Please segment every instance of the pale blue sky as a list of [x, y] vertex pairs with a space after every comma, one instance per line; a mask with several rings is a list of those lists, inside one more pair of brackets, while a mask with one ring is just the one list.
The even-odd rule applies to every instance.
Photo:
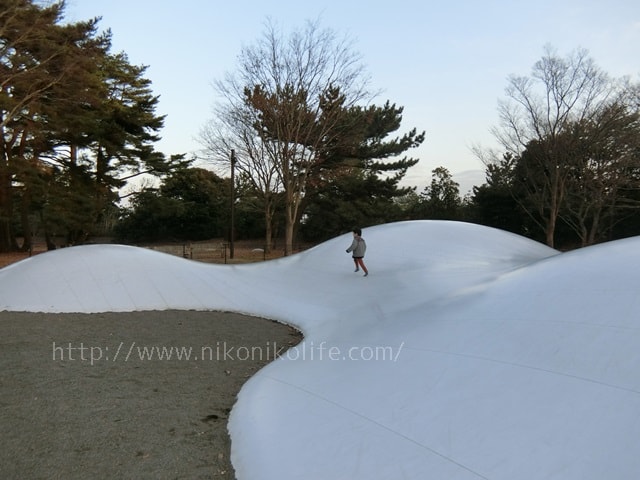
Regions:
[[397, 0], [384, 3], [359, 0], [319, 0], [315, 2], [252, 0], [184, 0], [177, 2], [150, 0], [67, 0], [66, 19], [73, 21], [101, 16], [100, 28], [113, 30], [113, 52], [125, 51], [132, 63], [148, 65], [147, 75], [160, 99], [158, 113], [167, 115], [161, 141], [156, 147], [166, 154], [197, 152], [201, 147], [194, 137], [211, 116], [215, 93], [211, 83], [237, 67], [237, 58], [242, 46], [253, 44], [263, 32], [266, 19], [270, 17], [286, 31], [302, 28], [306, 20], [320, 19], [320, 26], [350, 36], [370, 75], [372, 90], [383, 90], [375, 103], [380, 104], [387, 100], [404, 107], [403, 133], [414, 127], [427, 132], [424, 144], [409, 154], [421, 161], [408, 175], [406, 183], [421, 186], [430, 182], [432, 168], [445, 165], [452, 174], [485, 169], [470, 150], [471, 145], [496, 146], [489, 129], [498, 123], [497, 100], [503, 97], [509, 74], [528, 75], [532, 66], [543, 54], [544, 45], [550, 44], [563, 56], [577, 48], [586, 48], [599, 66], [613, 76], [631, 75], [636, 81], [640, 72], [640, 2], [636, 0], [543, 0], [529, 1], [503, 0], [457, 0], [439, 2], [420, 0]]

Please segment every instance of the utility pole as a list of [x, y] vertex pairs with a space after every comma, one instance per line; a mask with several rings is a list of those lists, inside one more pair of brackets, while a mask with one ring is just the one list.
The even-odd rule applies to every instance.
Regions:
[[231, 148], [231, 156], [230, 160], [231, 166], [231, 196], [230, 213], [231, 217], [230, 222], [230, 247], [229, 251], [230, 255], [230, 260], [234, 258], [234, 233], [235, 225], [234, 227], [235, 219], [235, 165], [236, 161], [235, 150]]

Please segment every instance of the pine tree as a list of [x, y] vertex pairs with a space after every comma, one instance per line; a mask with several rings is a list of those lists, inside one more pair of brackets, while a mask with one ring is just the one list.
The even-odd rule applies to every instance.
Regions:
[[401, 127], [403, 109], [387, 102], [383, 106], [355, 107], [349, 110], [342, 123], [342, 135], [322, 147], [326, 161], [320, 164], [312, 176], [305, 196], [304, 221], [303, 231], [306, 237], [316, 240], [325, 239], [348, 230], [355, 225], [373, 225], [399, 220], [404, 215], [396, 200], [412, 191], [414, 187], [403, 187], [399, 185], [409, 168], [417, 164], [418, 159], [399, 157], [408, 150], [417, 147], [424, 141], [425, 132], [418, 134], [415, 128], [400, 137], [387, 138]]
[[17, 249], [16, 235], [24, 236], [23, 248], [28, 248], [33, 223], [41, 223], [47, 237], [64, 234], [68, 243], [81, 242], [115, 207], [118, 189], [127, 179], [145, 172], [166, 172], [183, 159], [179, 156], [167, 159], [153, 148], [165, 118], [154, 113], [159, 99], [151, 94], [151, 82], [143, 76], [147, 67], [130, 65], [125, 54], [110, 55], [111, 33], [97, 34], [98, 19], [62, 25], [63, 1], [43, 8], [32, 0], [3, 0], [0, 14], [0, 251]]

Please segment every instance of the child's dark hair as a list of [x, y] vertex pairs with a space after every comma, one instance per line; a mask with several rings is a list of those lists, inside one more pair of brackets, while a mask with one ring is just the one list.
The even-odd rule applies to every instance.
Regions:
[[359, 236], [361, 236], [361, 232], [362, 233], [360, 228], [355, 228], [351, 231]]

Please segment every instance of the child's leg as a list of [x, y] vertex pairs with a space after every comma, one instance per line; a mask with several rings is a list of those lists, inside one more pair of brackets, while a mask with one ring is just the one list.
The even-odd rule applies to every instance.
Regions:
[[355, 266], [355, 270], [356, 272], [360, 270], [359, 269], [358, 259], [354, 257], [353, 259]]
[[360, 265], [362, 269], [365, 273], [366, 274], [368, 274], [368, 272], [367, 268], [364, 263], [363, 258], [358, 258], [356, 263]]

